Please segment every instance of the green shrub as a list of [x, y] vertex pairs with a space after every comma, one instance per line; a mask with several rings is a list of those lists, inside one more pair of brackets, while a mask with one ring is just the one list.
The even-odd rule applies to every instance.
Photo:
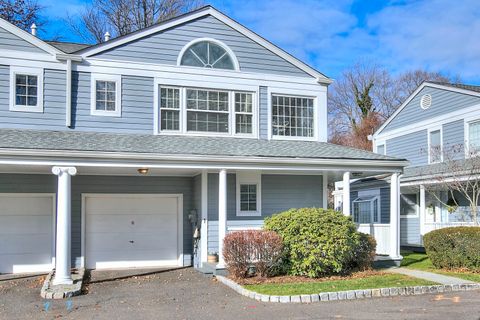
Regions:
[[348, 268], [352, 271], [362, 271], [371, 269], [373, 265], [374, 260], [376, 253], [376, 247], [377, 243], [374, 237], [368, 234], [362, 233], [359, 232], [359, 240], [357, 245], [354, 249], [352, 258], [348, 264]]
[[282, 238], [285, 250], [286, 261], [291, 275], [314, 277], [337, 274], [346, 272], [354, 256], [353, 252], [358, 245], [360, 236], [350, 218], [336, 211], [316, 208], [304, 208], [300, 209], [292, 209], [275, 215], [265, 220], [264, 229], [277, 232]]
[[480, 271], [480, 227], [451, 227], [432, 231], [426, 234], [423, 239], [425, 248], [428, 256], [435, 267], [451, 269], [460, 268], [465, 268], [474, 271]]

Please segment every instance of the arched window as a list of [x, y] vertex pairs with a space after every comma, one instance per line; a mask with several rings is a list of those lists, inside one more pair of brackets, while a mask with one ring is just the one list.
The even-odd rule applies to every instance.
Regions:
[[221, 43], [212, 39], [198, 39], [185, 46], [180, 55], [179, 65], [186, 66], [220, 69], [234, 70], [238, 69], [238, 63], [232, 51], [227, 47]]

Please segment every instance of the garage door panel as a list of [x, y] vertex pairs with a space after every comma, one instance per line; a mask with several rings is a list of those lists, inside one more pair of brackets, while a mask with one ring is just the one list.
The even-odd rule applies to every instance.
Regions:
[[85, 235], [87, 268], [111, 268], [157, 266], [170, 266], [178, 264], [177, 248], [178, 234], [178, 198], [174, 196], [151, 195], [147, 196], [129, 195], [104, 195], [98, 196], [94, 195], [90, 198], [87, 194], [85, 203], [86, 221], [86, 231]]
[[0, 216], [5, 215], [28, 215], [26, 216], [51, 214], [53, 206], [53, 198], [49, 196], [0, 196]]
[[54, 211], [54, 196], [49, 194], [42, 195], [38, 194], [0, 194], [0, 273], [38, 272], [49, 271], [52, 269], [53, 237], [54, 233], [53, 227]]
[[18, 215], [0, 216], [0, 234], [9, 234], [13, 235], [18, 234], [24, 234], [26, 235], [36, 233], [48, 233], [52, 235], [53, 224], [52, 217], [52, 212], [48, 215], [38, 216]]
[[120, 232], [133, 232], [136, 230], [142, 230], [145, 232], [155, 232], [165, 227], [165, 220], [171, 221], [176, 219], [178, 213], [174, 212], [167, 215], [159, 215], [141, 214], [115, 215], [113, 218], [112, 215], [96, 214], [89, 214], [89, 218], [86, 226], [88, 230], [92, 230], [92, 226], [96, 232], [112, 232], [112, 219], [116, 219], [115, 226], [115, 231]]

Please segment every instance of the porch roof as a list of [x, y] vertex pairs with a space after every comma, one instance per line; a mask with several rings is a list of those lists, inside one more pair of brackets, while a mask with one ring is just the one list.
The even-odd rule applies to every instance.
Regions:
[[[410, 181], [430, 179], [434, 179], [438, 177], [453, 177], [451, 176], [461, 177], [462, 175], [469, 176], [473, 176], [480, 166], [477, 158], [470, 158], [472, 159], [467, 159], [451, 160], [454, 162], [448, 163], [445, 162], [419, 166], [406, 167], [402, 176], [402, 181]], [[453, 168], [463, 169], [452, 173]]]
[[47, 131], [36, 130], [0, 129], [0, 150], [86, 151], [93, 152], [135, 153], [161, 155], [229, 156], [277, 158], [345, 159], [354, 160], [386, 161], [394, 163], [401, 167], [406, 166], [406, 160], [391, 157], [353, 148], [323, 142], [303, 141], [269, 140], [263, 140], [244, 138], [220, 137], [178, 136], [168, 135], [124, 134], [87, 132]]

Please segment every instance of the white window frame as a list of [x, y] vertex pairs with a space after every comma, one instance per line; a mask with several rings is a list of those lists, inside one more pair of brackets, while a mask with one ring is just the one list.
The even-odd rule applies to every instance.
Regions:
[[[428, 164], [432, 164], [441, 163], [444, 161], [443, 152], [444, 148], [443, 143], [443, 130], [442, 126], [436, 126], [428, 129], [427, 135], [428, 143], [428, 148], [427, 152], [428, 158]], [[433, 131], [439, 131], [440, 135], [440, 161], [436, 162], [432, 162], [431, 155], [431, 132], [435, 132]]]
[[[43, 113], [44, 111], [43, 97], [44, 87], [44, 68], [26, 67], [10, 66], [10, 101], [9, 110], [19, 112], [30, 112]], [[25, 106], [16, 104], [16, 76], [17, 74], [33, 76], [37, 76], [37, 106]]]
[[[272, 90], [268, 89], [268, 126], [269, 137], [273, 140], [289, 140], [312, 141], [317, 141], [319, 133], [319, 121], [318, 117], [319, 113], [319, 97], [301, 94], [297, 92], [293, 92], [287, 89], [283, 90]], [[273, 132], [273, 96], [277, 96], [290, 97], [300, 98], [313, 99], [313, 137], [293, 136], [289, 136], [275, 135]]]
[[465, 158], [475, 157], [480, 155], [480, 150], [477, 150], [476, 154], [471, 154], [470, 151], [470, 137], [469, 132], [470, 124], [478, 122], [480, 122], [480, 118], [477, 116], [474, 117], [464, 118], [464, 131], [465, 151]]
[[[234, 137], [241, 138], [258, 138], [259, 116], [258, 102], [259, 97], [258, 92], [254, 91], [230, 88], [226, 89], [207, 87], [184, 86], [167, 84], [162, 84], [162, 82], [155, 80], [155, 93], [154, 113], [156, 116], [155, 122], [156, 134], [163, 135], [174, 135], [209, 136]], [[228, 92], [228, 98], [229, 107], [228, 116], [228, 122], [229, 128], [228, 132], [223, 132], [187, 131], [187, 102], [186, 93], [188, 89], [198, 90], [213, 91]], [[161, 125], [161, 119], [160, 100], [161, 88], [165, 88], [180, 89], [180, 130], [162, 130]], [[252, 133], [250, 134], [241, 133], [237, 134], [235, 132], [235, 121], [236, 117], [235, 106], [235, 93], [247, 93], [252, 95]]]
[[[373, 196], [371, 199], [367, 200], [358, 200], [361, 199], [366, 196], [358, 196], [352, 203], [352, 215], [353, 221], [355, 217], [355, 204], [359, 203], [363, 203], [367, 202], [370, 203], [370, 217], [371, 223], [359, 222], [354, 221], [354, 222], [355, 223], [361, 225], [366, 224], [370, 225], [371, 224], [380, 224], [381, 222], [381, 206], [380, 197], [378, 196]], [[377, 202], [377, 221], [375, 221], [374, 216], [374, 205], [375, 199]]]
[[[122, 103], [121, 98], [122, 86], [121, 75], [105, 74], [93, 74], [92, 72], [91, 77], [91, 110], [90, 114], [94, 116], [100, 116], [121, 117], [122, 110]], [[115, 82], [115, 111], [99, 110], [96, 109], [96, 81], [104, 81]]]
[[[236, 216], [261, 216], [261, 172], [241, 172], [236, 174]], [[245, 184], [252, 185], [257, 185], [257, 211], [242, 211], [240, 204], [240, 186]]]
[[[162, 85], [157, 85], [158, 91], [158, 93], [156, 97], [158, 105], [158, 128], [159, 132], [164, 133], [173, 133], [173, 134], [177, 133], [177, 134], [181, 132], [182, 130], [182, 123], [183, 103], [184, 105], [183, 98], [183, 94], [182, 89], [181, 87]], [[162, 88], [167, 89], [174, 89], [179, 90], [179, 109], [174, 109], [166, 108], [166, 110], [170, 110], [173, 111], [178, 110], [179, 114], [179, 130], [163, 129], [162, 130], [161, 121], [161, 112], [162, 108], [161, 103], [161, 90]]]
[[[416, 197], [415, 214], [416, 215], [405, 215], [401, 213], [401, 209], [400, 212], [400, 218], [404, 219], [417, 218], [419, 217], [420, 210], [419, 197], [419, 192], [415, 193]], [[404, 193], [407, 194], [415, 194], [413, 193]], [[401, 206], [401, 201], [400, 204]]]

